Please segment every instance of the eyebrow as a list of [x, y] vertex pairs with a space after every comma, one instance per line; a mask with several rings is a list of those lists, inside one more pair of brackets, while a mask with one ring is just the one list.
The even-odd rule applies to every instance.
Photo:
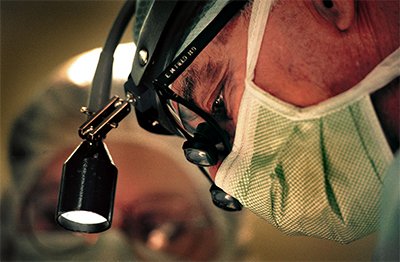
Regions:
[[194, 92], [195, 81], [194, 79], [198, 77], [197, 73], [196, 72], [192, 72], [192, 70], [188, 70], [188, 74], [183, 80], [183, 87], [182, 91], [183, 97], [185, 100], [192, 101], [193, 92]]
[[186, 73], [182, 82], [183, 86], [182, 89], [183, 98], [189, 101], [193, 101], [193, 95], [196, 87], [200, 81], [206, 82], [215, 79], [219, 75], [223, 68], [222, 62], [215, 62], [208, 58], [208, 61], [200, 66], [197, 66], [197, 64], [192, 64], [192, 66], [187, 69]]

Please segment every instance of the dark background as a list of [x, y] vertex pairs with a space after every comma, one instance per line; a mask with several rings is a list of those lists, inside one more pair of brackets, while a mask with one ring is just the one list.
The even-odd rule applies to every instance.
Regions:
[[[1, 12], [1, 91], [0, 95], [1, 129], [1, 191], [5, 188], [9, 180], [8, 175], [9, 170], [6, 153], [7, 148], [6, 144], [10, 129], [10, 123], [27, 104], [33, 95], [40, 89], [46, 87], [43, 82], [57, 67], [70, 58], [81, 53], [103, 45], [113, 21], [123, 3], [122, 1], [0, 1]], [[130, 41], [131, 30], [127, 30], [124, 38], [124, 42]]]

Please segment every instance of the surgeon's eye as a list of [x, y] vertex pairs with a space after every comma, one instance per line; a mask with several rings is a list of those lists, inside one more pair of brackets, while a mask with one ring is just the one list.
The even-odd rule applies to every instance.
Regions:
[[223, 95], [224, 94], [220, 93], [216, 100], [214, 102], [212, 106], [212, 114], [215, 116], [220, 116], [226, 114], [226, 109], [224, 100]]
[[223, 94], [224, 89], [222, 88], [219, 94], [215, 100], [214, 101], [211, 109], [211, 113], [213, 117], [214, 117], [216, 121], [224, 121], [231, 120], [231, 119], [228, 115], [226, 106]]

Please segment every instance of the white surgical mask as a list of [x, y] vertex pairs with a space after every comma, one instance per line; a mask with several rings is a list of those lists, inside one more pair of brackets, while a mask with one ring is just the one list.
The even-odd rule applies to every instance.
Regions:
[[262, 90], [253, 82], [254, 71], [271, 3], [271, 1], [254, 1], [250, 25], [245, 89], [240, 106], [235, 138], [232, 151], [223, 162], [216, 175], [216, 184], [239, 200], [243, 205], [287, 234], [312, 236], [334, 240], [346, 243], [365, 236], [377, 229], [379, 213], [379, 198], [384, 174], [393, 157], [372, 105], [369, 94], [384, 86], [399, 74], [399, 49], [380, 64], [361, 82], [346, 92], [317, 105], [304, 108], [299, 108], [281, 101]]

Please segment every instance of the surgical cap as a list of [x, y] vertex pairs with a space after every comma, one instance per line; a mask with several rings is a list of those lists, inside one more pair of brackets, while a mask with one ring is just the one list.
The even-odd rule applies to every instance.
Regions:
[[[187, 25], [187, 28], [183, 37], [181, 47], [177, 53], [178, 54], [189, 44], [190, 44], [197, 35], [215, 18], [222, 9], [229, 1], [227, 0], [222, 0], [218, 1], [205, 1], [202, 10], [198, 12], [191, 25]], [[136, 3], [136, 10], [133, 31], [134, 42], [137, 43], [140, 37], [140, 32], [144, 21], [154, 1], [144, 0], [138, 0]]]

